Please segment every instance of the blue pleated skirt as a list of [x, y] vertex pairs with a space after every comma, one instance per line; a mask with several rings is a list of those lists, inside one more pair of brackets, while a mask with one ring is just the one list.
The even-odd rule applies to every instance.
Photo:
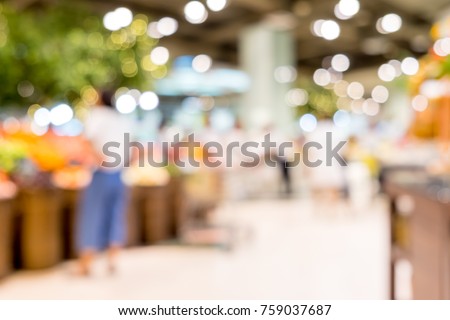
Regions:
[[99, 251], [113, 245], [120, 246], [124, 245], [126, 236], [126, 216], [127, 188], [123, 183], [121, 179], [121, 172], [96, 171], [89, 186], [82, 192], [79, 205], [77, 235], [77, 247], [79, 252], [87, 250], [92, 250]]

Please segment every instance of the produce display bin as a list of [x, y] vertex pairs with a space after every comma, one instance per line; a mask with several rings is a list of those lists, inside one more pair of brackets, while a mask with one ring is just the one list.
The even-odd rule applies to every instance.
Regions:
[[141, 189], [144, 199], [143, 219], [144, 227], [144, 235], [145, 243], [152, 244], [166, 240], [171, 239], [170, 228], [169, 201], [173, 201], [168, 197], [170, 188], [167, 186], [159, 186], [157, 187], [146, 187]]
[[[81, 191], [51, 188], [25, 188], [20, 190], [16, 200], [0, 200], [0, 278], [10, 273], [14, 264], [19, 268], [28, 269], [40, 269], [52, 267], [65, 259], [71, 259], [76, 258], [76, 242], [77, 208]], [[130, 189], [127, 213], [127, 246], [137, 246], [143, 244], [152, 244], [172, 239], [178, 235], [180, 228], [184, 225], [186, 208], [186, 194], [184, 188], [184, 182], [182, 177], [176, 177], [166, 186], [142, 187], [134, 187]]]
[[186, 223], [187, 211], [187, 198], [184, 185], [184, 176], [179, 176], [177, 177], [172, 177], [169, 184], [169, 199], [168, 197], [169, 205], [169, 229], [172, 236], [179, 237], [181, 230]]
[[53, 189], [30, 189], [19, 192], [19, 208], [21, 215], [20, 246], [22, 267], [25, 269], [39, 269], [51, 267], [62, 261], [63, 257], [62, 220], [62, 191]]
[[129, 195], [127, 213], [127, 241], [126, 245], [130, 247], [139, 245], [143, 243], [143, 216], [142, 218], [144, 204], [144, 200], [141, 188], [134, 187], [129, 189]]
[[61, 236], [63, 240], [64, 259], [73, 259], [77, 257], [76, 242], [77, 215], [79, 196], [82, 191], [78, 190], [72, 190], [62, 189], [62, 202], [61, 206], [62, 214], [62, 232]]
[[0, 200], [0, 279], [8, 275], [12, 271], [13, 259], [13, 232], [12, 234], [13, 226], [13, 207], [12, 200]]

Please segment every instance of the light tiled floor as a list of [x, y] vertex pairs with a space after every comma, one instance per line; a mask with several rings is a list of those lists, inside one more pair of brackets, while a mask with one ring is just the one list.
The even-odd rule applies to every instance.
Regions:
[[388, 241], [386, 208], [382, 201], [377, 201], [369, 209], [354, 211], [343, 202], [333, 203], [298, 199], [294, 200], [267, 200], [249, 201], [225, 205], [219, 211], [217, 218], [220, 223], [232, 226], [236, 232], [233, 250], [228, 251], [212, 248], [165, 246], [157, 246], [132, 249], [123, 253], [119, 274], [111, 276], [104, 272], [104, 261], [99, 260], [93, 278], [81, 279], [70, 275], [69, 271], [74, 265], [70, 262], [51, 270], [36, 272], [19, 272], [0, 284], [0, 299], [222, 299], [386, 299], [388, 291]]

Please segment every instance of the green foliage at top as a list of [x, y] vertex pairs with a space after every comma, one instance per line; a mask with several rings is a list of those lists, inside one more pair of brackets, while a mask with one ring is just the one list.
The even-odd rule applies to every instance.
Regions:
[[61, 99], [72, 102], [80, 98], [81, 90], [86, 86], [116, 88], [122, 86], [144, 89], [151, 89], [152, 79], [149, 66], [145, 70], [142, 63], [149, 54], [156, 42], [146, 35], [147, 17], [140, 15], [135, 16], [132, 24], [128, 27], [111, 33], [102, 26], [102, 18], [79, 6], [65, 4], [24, 11], [18, 11], [0, 2], [0, 106], [19, 106], [26, 107], [33, 103], [47, 104]]

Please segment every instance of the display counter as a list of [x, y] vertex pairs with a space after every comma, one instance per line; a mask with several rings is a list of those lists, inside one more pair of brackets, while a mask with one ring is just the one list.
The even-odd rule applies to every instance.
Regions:
[[63, 260], [64, 252], [63, 254], [62, 201], [62, 192], [57, 189], [28, 189], [20, 191], [17, 201], [20, 215], [20, 241], [21, 259], [22, 267], [26, 269], [38, 269], [51, 267]]
[[400, 259], [406, 259], [412, 264], [412, 299], [450, 299], [450, 178], [430, 176], [422, 169], [418, 167], [412, 168], [406, 168], [396, 167], [384, 172], [382, 186], [390, 201], [391, 253], [391, 297], [395, 299], [397, 294], [395, 266]]
[[13, 260], [13, 231], [13, 202], [9, 200], [0, 199], [0, 279], [4, 277], [9, 274], [12, 270]]
[[[65, 260], [75, 259], [77, 255], [76, 249], [77, 207], [82, 189], [71, 189], [47, 186], [49, 187], [21, 187], [14, 198], [7, 200], [0, 199], [0, 279], [5, 277], [15, 269], [23, 269], [30, 270], [48, 268], [52, 267]], [[178, 176], [171, 178], [168, 184], [157, 186], [130, 186], [127, 213], [127, 247], [162, 243], [179, 239], [191, 214], [191, 203], [198, 201], [189, 198], [184, 176]]]
[[62, 204], [61, 208], [62, 214], [62, 223], [63, 239], [64, 259], [72, 259], [77, 257], [76, 240], [77, 213], [78, 209], [79, 196], [82, 191], [78, 190], [62, 189]]

